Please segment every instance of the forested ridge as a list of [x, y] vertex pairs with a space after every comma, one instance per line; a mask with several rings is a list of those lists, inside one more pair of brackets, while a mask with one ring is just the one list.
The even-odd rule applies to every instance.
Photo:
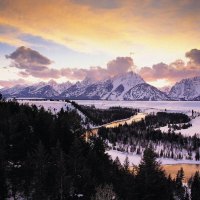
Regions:
[[[189, 198], [188, 189], [181, 183], [184, 177], [184, 173], [181, 169], [173, 181], [171, 177], [167, 177], [160, 165], [156, 160], [157, 154], [153, 151], [152, 147], [147, 148], [144, 152], [142, 161], [135, 171], [129, 171], [130, 164], [127, 158], [121, 165], [118, 158], [113, 162], [105, 152], [105, 145], [101, 137], [95, 138], [91, 138], [90, 142], [86, 143], [81, 136], [85, 131], [81, 123], [81, 119], [77, 112], [73, 110], [61, 111], [55, 115], [46, 111], [42, 108], [38, 109], [36, 106], [20, 105], [16, 102], [8, 102], [0, 101], [0, 199], [4, 200], [8, 198], [18, 199], [49, 200], [73, 200], [78, 199], [91, 200], [89, 199], [98, 200], [100, 199], [105, 200], [117, 199], [124, 200], [154, 200], [158, 199], [169, 200], [175, 199], [185, 200]], [[192, 200], [198, 199], [199, 192], [200, 178], [198, 172], [189, 182], [192, 193]]]

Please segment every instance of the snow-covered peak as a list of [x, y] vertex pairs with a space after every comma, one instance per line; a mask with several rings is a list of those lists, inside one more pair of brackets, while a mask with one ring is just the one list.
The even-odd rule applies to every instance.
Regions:
[[47, 84], [44, 82], [38, 82], [40, 83], [36, 83], [31, 86], [33, 86], [39, 88], [45, 86]]
[[169, 94], [170, 90], [171, 90], [171, 86], [165, 86], [157, 89], [159, 89], [159, 90], [167, 94]]
[[82, 86], [87, 86], [92, 84], [96, 82], [95, 80], [90, 77], [86, 76], [84, 80], [80, 82]]
[[179, 100], [193, 100], [198, 97], [200, 96], [200, 77], [193, 77], [195, 78], [190, 78], [181, 80], [181, 81], [176, 83], [172, 88], [170, 91], [169, 96], [175, 99]]
[[47, 84], [51, 86], [54, 86], [58, 84], [55, 80], [51, 79]]
[[120, 75], [117, 76], [111, 79], [112, 85], [113, 83], [113, 88], [110, 94], [105, 97], [111, 100], [123, 100], [125, 94], [132, 88], [137, 85], [145, 82], [142, 77], [137, 74], [133, 72], [127, 72], [127, 73]]

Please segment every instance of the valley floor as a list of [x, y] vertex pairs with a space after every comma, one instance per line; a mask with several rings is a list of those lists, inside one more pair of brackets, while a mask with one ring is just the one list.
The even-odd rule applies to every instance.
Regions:
[[[190, 117], [192, 109], [193, 110], [199, 113], [200, 109], [200, 102], [130, 102], [120, 101], [122, 102], [116, 101], [76, 101], [83, 105], [94, 105], [98, 108], [107, 108], [112, 106], [116, 106], [129, 107], [136, 108], [134, 107], [140, 108], [139, 105], [141, 106], [141, 110], [146, 113], [141, 113], [129, 119], [121, 120], [118, 122], [110, 123], [104, 126], [108, 128], [117, 126], [126, 122], [129, 124], [134, 120], [136, 121], [140, 120], [145, 117], [146, 114], [160, 112], [158, 111], [175, 112], [180, 112], [187, 113]], [[66, 109], [74, 109], [72, 105], [69, 103], [61, 101], [25, 101], [18, 101], [21, 103], [27, 103], [32, 105], [36, 105], [38, 108], [43, 106], [45, 110], [49, 110], [53, 112], [53, 113], [57, 113], [61, 108]], [[141, 156], [136, 154], [126, 153], [115, 150], [110, 150], [106, 152], [114, 159], [118, 156], [122, 164], [127, 156], [131, 164], [138, 165], [141, 159]], [[200, 116], [199, 116], [191, 120], [192, 126], [187, 129], [177, 130], [174, 132], [180, 133], [187, 136], [192, 136], [200, 133]], [[160, 158], [161, 163], [164, 165], [188, 164], [200, 164], [200, 161], [182, 159], [178, 160], [166, 158]], [[163, 127], [159, 127], [161, 131], [166, 132], [168, 131], [168, 127], [167, 126]], [[84, 116], [81, 117], [84, 118]]]

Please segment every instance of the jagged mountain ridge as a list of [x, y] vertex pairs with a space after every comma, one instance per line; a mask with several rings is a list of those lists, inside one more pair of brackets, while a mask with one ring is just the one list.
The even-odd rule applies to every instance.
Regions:
[[95, 81], [88, 77], [86, 77], [83, 81], [73, 84], [68, 82], [62, 84], [58, 84], [54, 81], [50, 81], [47, 83], [43, 82], [29, 86], [16, 86], [12, 88], [4, 89], [0, 91], [3, 95], [7, 97], [25, 98], [59, 98], [76, 99], [99, 100], [169, 100], [166, 94], [151, 86], [144, 81], [142, 77], [137, 74], [132, 72], [129, 72], [124, 74], [113, 77], [105, 80], [99, 81]]
[[0, 90], [1, 93], [6, 97], [10, 97], [23, 98], [21, 97], [28, 98], [33, 97], [46, 98], [50, 98], [59, 96], [63, 91], [70, 87], [71, 87], [72, 84], [69, 82], [58, 84], [54, 81], [49, 81], [48, 83], [42, 82], [41, 82], [37, 84], [30, 85], [26, 85], [22, 86], [23, 85], [17, 85], [11, 88], [4, 88]]
[[116, 76], [112, 78], [105, 80], [101, 81], [97, 81], [97, 82], [85, 80], [81, 82], [77, 82], [76, 84], [69, 88], [60, 95], [60, 96], [64, 98], [79, 99], [92, 99], [101, 100], [99, 99], [108, 100], [123, 100], [124, 98], [125, 93], [129, 91], [130, 89], [138, 84], [144, 83], [144, 80], [138, 75], [132, 72], [130, 72], [125, 74]]
[[168, 94], [148, 84], [137, 74], [132, 72], [128, 72], [128, 73], [120, 75], [101, 81], [96, 81], [91, 78], [87, 77], [82, 81], [79, 81], [74, 84], [68, 82], [59, 84], [54, 81], [50, 81], [47, 83], [43, 82], [27, 86], [17, 85], [11, 88], [4, 88], [0, 90], [1, 93], [6, 97], [14, 97], [18, 98], [22, 97], [31, 98], [29, 97], [46, 98], [62, 98], [73, 99], [96, 100], [144, 100], [148, 101], [175, 100], [200, 100], [200, 77], [197, 77], [188, 79], [184, 79], [173, 86]]

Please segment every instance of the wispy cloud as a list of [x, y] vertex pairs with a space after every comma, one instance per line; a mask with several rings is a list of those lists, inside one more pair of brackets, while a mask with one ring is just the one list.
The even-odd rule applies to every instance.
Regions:
[[12, 87], [16, 85], [20, 85], [27, 84], [27, 83], [28, 82], [23, 79], [17, 79], [15, 80], [0, 80], [0, 86], [3, 87]]

